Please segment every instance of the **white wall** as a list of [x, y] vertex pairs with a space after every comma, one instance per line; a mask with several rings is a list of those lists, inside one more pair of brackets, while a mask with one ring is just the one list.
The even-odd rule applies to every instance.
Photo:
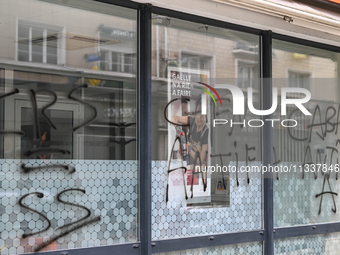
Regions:
[[[135, 2], [145, 3], [149, 3], [155, 6], [192, 14], [223, 21], [264, 30], [271, 30], [274, 32], [323, 43], [340, 46], [340, 20], [340, 14], [324, 11], [323, 15], [316, 14], [319, 10], [312, 10], [306, 6], [301, 5], [302, 10], [298, 10], [293, 6], [291, 1], [287, 1], [291, 6], [287, 8], [283, 7], [277, 3], [269, 3], [268, 1], [258, 0], [246, 1], [249, 3], [256, 3], [256, 5], [251, 4], [246, 7], [240, 1], [228, 0], [220, 0], [224, 3], [210, 0], [135, 0]], [[294, 21], [290, 24], [282, 18], [286, 15], [293, 17]], [[267, 14], [269, 9], [272, 9], [271, 14]]]

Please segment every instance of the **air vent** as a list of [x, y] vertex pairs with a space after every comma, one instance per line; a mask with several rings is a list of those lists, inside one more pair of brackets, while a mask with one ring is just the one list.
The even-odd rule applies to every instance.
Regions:
[[[33, 45], [42, 45], [44, 41], [44, 37], [42, 36], [38, 36], [40, 37], [33, 37], [31, 41]], [[57, 42], [59, 38], [58, 35], [58, 33], [53, 33], [55, 34], [51, 34], [47, 35], [46, 40], [48, 42]], [[23, 44], [29, 44], [29, 39], [22, 39], [18, 41], [18, 43]]]
[[98, 44], [102, 46], [105, 45], [109, 45], [114, 44], [122, 42], [118, 40], [114, 40], [103, 38], [99, 38], [83, 35], [70, 33], [66, 33], [66, 49], [69, 50], [77, 50], [87, 48], [94, 48], [98, 46]]
[[[36, 38], [32, 39], [32, 44], [41, 44], [43, 41], [43, 37], [39, 37], [41, 38]], [[58, 37], [53, 35], [49, 36], [47, 36], [46, 39], [46, 41], [57, 41], [58, 39]]]
[[91, 43], [94, 43], [105, 44], [109, 42], [110, 42], [110, 40], [102, 39], [98, 39], [100, 40], [93, 38], [86, 37], [80, 36], [74, 36], [68, 39], [75, 40]]

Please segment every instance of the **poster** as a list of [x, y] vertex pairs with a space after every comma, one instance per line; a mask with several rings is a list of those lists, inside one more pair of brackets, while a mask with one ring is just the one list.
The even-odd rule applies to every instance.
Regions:
[[[178, 169], [169, 173], [168, 181], [169, 185], [169, 190], [168, 199], [174, 201], [184, 201], [188, 205], [211, 202], [211, 178], [210, 173], [204, 170], [210, 161], [209, 151], [210, 153], [210, 120], [209, 115], [210, 107], [207, 95], [202, 88], [209, 82], [210, 74], [207, 70], [190, 69], [175, 67], [168, 67], [168, 103], [171, 102], [167, 108], [167, 119], [171, 121], [173, 116], [185, 117], [187, 121], [187, 125], [182, 123], [182, 126], [176, 125], [168, 123], [168, 154], [169, 170]], [[180, 133], [185, 134], [186, 139], [187, 155], [184, 160], [180, 147], [180, 141], [174, 142]], [[187, 171], [184, 173], [182, 166], [186, 167]], [[195, 156], [197, 157], [195, 166]], [[201, 166], [199, 163], [201, 158]]]

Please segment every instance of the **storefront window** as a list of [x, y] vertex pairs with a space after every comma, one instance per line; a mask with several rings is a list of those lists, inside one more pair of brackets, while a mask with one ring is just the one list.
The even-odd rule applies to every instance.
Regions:
[[[339, 201], [338, 196], [340, 187], [338, 182], [339, 162], [338, 118], [339, 114], [339, 84], [338, 77], [339, 73], [338, 64], [339, 54], [333, 52], [280, 41], [273, 40], [273, 87], [278, 89], [279, 103], [281, 98], [285, 96], [289, 100], [300, 100], [310, 93], [311, 98], [302, 104], [303, 108], [288, 103], [285, 117], [282, 113], [282, 105], [274, 114], [273, 119], [292, 119], [286, 123], [289, 127], [282, 127], [274, 126], [274, 138], [273, 157], [274, 165], [287, 167], [291, 170], [285, 173], [281, 171], [274, 174], [274, 208], [275, 226], [279, 227], [318, 223], [339, 222]], [[284, 87], [297, 89], [302, 92], [288, 93], [283, 96], [282, 92]], [[301, 111], [305, 109], [308, 111], [310, 115]]]
[[[250, 164], [257, 167], [261, 162], [260, 129], [244, 125], [253, 115], [247, 111], [243, 117], [231, 114], [233, 101], [230, 87], [235, 87], [244, 93], [249, 86], [253, 89], [253, 100], [255, 108], [259, 106], [259, 54], [257, 50], [259, 38], [256, 36], [154, 14], [153, 18], [152, 71], [152, 161], [152, 186], [152, 239], [159, 239], [256, 229], [262, 228], [261, 203], [262, 177], [261, 173], [245, 173], [239, 169]], [[218, 118], [219, 122], [220, 125], [213, 125]], [[245, 44], [249, 47], [239, 47]]]
[[[0, 254], [20, 254], [29, 252], [89, 247], [138, 242], [138, 209], [137, 100], [136, 58], [137, 46], [137, 11], [91, 1], [64, 1], [61, 5], [32, 0], [28, 1], [13, 0], [2, 4], [1, 14], [8, 19], [0, 27], [1, 34], [0, 67], [0, 112], [0, 166]], [[117, 53], [116, 65], [101, 70], [102, 54], [103, 49]]]
[[[158, 1], [47, 0], [0, 0], [0, 255], [11, 255], [44, 252], [66, 255], [70, 252], [87, 255], [101, 253], [177, 255], [212, 254], [338, 254], [339, 197], [340, 147], [339, 131], [340, 117], [339, 47], [317, 43], [323, 41], [335, 45], [336, 34], [325, 34], [324, 23], [332, 33], [336, 17], [324, 12], [313, 13], [303, 11], [304, 20], [286, 16], [276, 19], [267, 2], [260, 4], [252, 11], [237, 3], [231, 7], [203, 0], [199, 5], [208, 10], [205, 15], [185, 14], [188, 6], [179, 4], [167, 9]], [[233, 24], [209, 17], [214, 7], [234, 11], [234, 17], [255, 13], [273, 23], [266, 28], [262, 22], [246, 28], [243, 18]], [[299, 25], [308, 26], [305, 37], [316, 38], [310, 41], [277, 33], [282, 30], [292, 34], [302, 29]], [[273, 102], [270, 109], [265, 109], [269, 102]], [[318, 25], [314, 32], [311, 23]]]

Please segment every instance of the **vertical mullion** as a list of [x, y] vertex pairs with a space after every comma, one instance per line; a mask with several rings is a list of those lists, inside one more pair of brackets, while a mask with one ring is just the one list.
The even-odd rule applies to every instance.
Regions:
[[43, 60], [42, 61], [43, 63], [47, 63], [47, 29], [43, 29], [43, 39], [42, 54], [43, 55], [42, 58]]
[[[5, 105], [4, 100], [0, 100], [0, 130], [4, 130], [5, 116]], [[0, 73], [3, 72], [3, 76], [0, 76], [0, 89], [1, 93], [5, 93], [6, 89], [5, 82], [5, 69], [0, 68]], [[4, 136], [1, 136], [0, 139], [0, 158], [3, 159], [4, 159]]]
[[140, 218], [139, 216], [140, 228], [141, 254], [146, 255], [151, 255], [151, 185], [151, 4], [142, 4], [139, 13], [139, 82], [139, 131], [140, 129], [139, 138], [140, 143], [139, 146], [140, 174], [140, 200]]
[[32, 62], [32, 27], [29, 27], [29, 62]]
[[[264, 245], [264, 255], [274, 255], [274, 214], [273, 191], [273, 173], [268, 171], [263, 176], [263, 204], [264, 238], [265, 238]], [[261, 94], [262, 94], [262, 109], [270, 109], [272, 105], [272, 31], [264, 31], [262, 35], [262, 70], [263, 78]], [[273, 134], [273, 129], [271, 126], [270, 121], [264, 121], [265, 123], [262, 130], [262, 148], [263, 154], [262, 161], [265, 166], [272, 165], [273, 161], [272, 160]], [[272, 119], [272, 114], [263, 116], [263, 120]]]

